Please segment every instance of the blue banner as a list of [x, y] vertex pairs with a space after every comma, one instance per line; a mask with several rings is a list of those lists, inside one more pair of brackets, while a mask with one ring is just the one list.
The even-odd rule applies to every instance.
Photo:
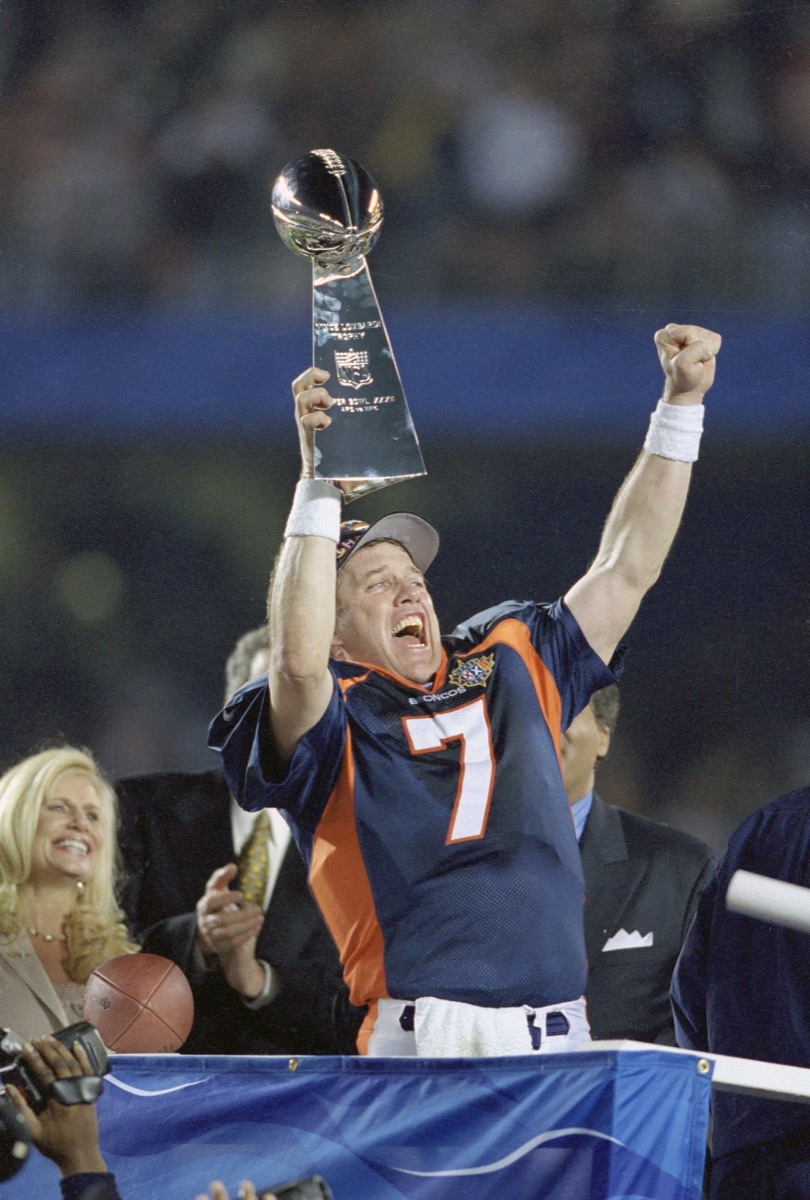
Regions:
[[[236, 313], [84, 316], [71, 319], [23, 319], [0, 314], [0, 376], [3, 386], [0, 427], [5, 436], [105, 437], [259, 438], [271, 445], [282, 436], [285, 454], [296, 453], [289, 382], [311, 363], [311, 317], [304, 311], [293, 316]], [[635, 446], [661, 388], [661, 375], [652, 333], [667, 317], [659, 312], [625, 313], [459, 308], [400, 311], [383, 301], [386, 320], [413, 419], [421, 440], [474, 438], [504, 440], [529, 437], [630, 438]], [[709, 398], [714, 439], [807, 437], [808, 319], [736, 312], [699, 313], [700, 323], [721, 331], [724, 341], [717, 382]]]
[[[123, 1056], [116, 1058], [99, 1104], [102, 1151], [124, 1200], [191, 1200], [218, 1177], [234, 1192], [243, 1177], [262, 1187], [318, 1172], [325, 1177], [338, 1200], [505, 1200], [699, 1200], [705, 1151], [711, 1076], [697, 1056], [661, 1051], [594, 1051], [542, 1057], [479, 1060], [218, 1058]], [[59, 1195], [55, 1168], [34, 1152], [18, 1176], [0, 1189], [3, 1200], [48, 1200]]]

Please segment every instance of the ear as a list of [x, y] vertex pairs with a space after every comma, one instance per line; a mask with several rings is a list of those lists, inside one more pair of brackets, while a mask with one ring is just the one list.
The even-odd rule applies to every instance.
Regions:
[[330, 657], [336, 659], [347, 660], [347, 656], [342, 642], [336, 631], [333, 636], [333, 640], [330, 646]]
[[609, 728], [605, 726], [599, 726], [599, 736], [597, 744], [597, 762], [603, 760], [607, 755], [609, 749], [611, 737], [611, 732]]

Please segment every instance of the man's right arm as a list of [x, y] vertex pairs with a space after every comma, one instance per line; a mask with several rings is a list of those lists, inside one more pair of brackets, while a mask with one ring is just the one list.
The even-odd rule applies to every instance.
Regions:
[[323, 386], [329, 373], [312, 367], [294, 381], [293, 390], [302, 464], [301, 477], [286, 528], [284, 542], [273, 574], [268, 601], [268, 618], [270, 633], [270, 660], [268, 679], [270, 705], [270, 728], [279, 762], [288, 763], [300, 738], [319, 721], [328, 706], [334, 688], [328, 665], [335, 624], [336, 546], [340, 533], [341, 493], [332, 484], [314, 479], [314, 431], [327, 428], [331, 421], [327, 411], [333, 402]]

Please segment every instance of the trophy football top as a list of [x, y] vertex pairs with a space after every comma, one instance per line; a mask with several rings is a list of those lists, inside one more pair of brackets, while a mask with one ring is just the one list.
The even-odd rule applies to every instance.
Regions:
[[378, 188], [366, 170], [353, 160], [330, 149], [317, 149], [288, 163], [276, 179], [272, 191], [272, 211], [275, 225], [283, 241], [294, 253], [313, 259], [320, 267], [339, 268], [356, 263], [367, 255], [376, 241], [383, 221], [383, 206]]

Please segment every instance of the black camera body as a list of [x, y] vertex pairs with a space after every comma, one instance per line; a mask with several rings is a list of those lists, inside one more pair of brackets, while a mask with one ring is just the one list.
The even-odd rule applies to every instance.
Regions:
[[27, 1160], [31, 1142], [31, 1136], [25, 1121], [8, 1096], [0, 1092], [0, 1183], [10, 1179], [18, 1172]]
[[43, 1091], [30, 1073], [22, 1056], [23, 1039], [12, 1029], [0, 1028], [0, 1083], [12, 1083], [24, 1092], [33, 1111], [37, 1113], [42, 1112], [51, 1096], [66, 1105], [95, 1102], [102, 1089], [101, 1077], [109, 1071], [109, 1061], [106, 1048], [96, 1028], [88, 1021], [81, 1021], [52, 1033], [55, 1039], [70, 1049], [78, 1042], [83, 1048], [91, 1065], [92, 1075], [55, 1080]]

